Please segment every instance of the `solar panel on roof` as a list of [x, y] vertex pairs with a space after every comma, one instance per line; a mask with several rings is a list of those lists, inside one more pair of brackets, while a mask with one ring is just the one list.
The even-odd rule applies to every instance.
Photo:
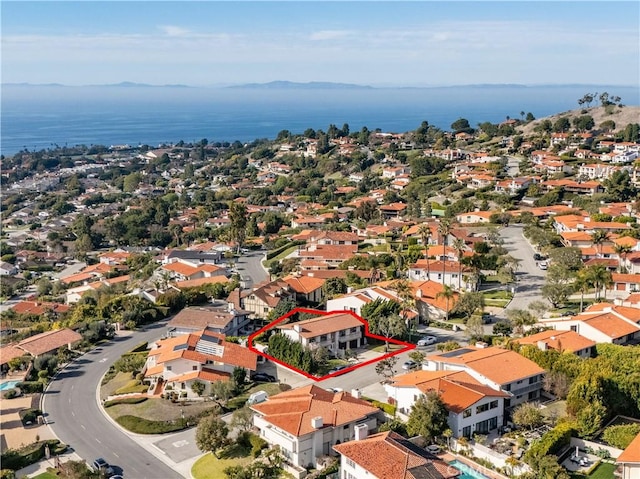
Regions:
[[188, 346], [188, 344], [184, 343], [182, 344], [181, 344], [174, 346], [173, 351], [183, 350], [187, 348]]
[[459, 356], [474, 351], [473, 349], [463, 348], [461, 349], [455, 350], [444, 353], [439, 356], [443, 357], [450, 358]]

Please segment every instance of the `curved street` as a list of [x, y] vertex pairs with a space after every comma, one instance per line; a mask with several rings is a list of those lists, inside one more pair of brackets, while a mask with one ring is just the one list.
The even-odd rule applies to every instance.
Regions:
[[42, 407], [46, 420], [57, 437], [64, 443], [68, 445], [81, 457], [91, 464], [95, 458], [103, 457], [126, 477], [156, 479], [170, 479], [183, 477], [159, 459], [162, 454], [154, 455], [117, 427], [106, 417], [98, 403], [97, 394], [101, 378], [115, 360], [142, 341], [152, 341], [160, 337], [166, 324], [164, 320], [139, 333], [127, 336], [118, 336], [113, 340], [98, 347], [71, 363], [60, 372], [51, 383], [43, 396]]

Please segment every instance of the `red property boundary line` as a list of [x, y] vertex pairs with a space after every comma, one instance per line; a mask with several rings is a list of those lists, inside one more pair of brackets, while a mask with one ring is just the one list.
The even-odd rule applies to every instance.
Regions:
[[[313, 309], [301, 308], [296, 308], [268, 324], [248, 337], [248, 348], [254, 352], [269, 359], [270, 360], [302, 375], [317, 382], [344, 374], [359, 368], [414, 349], [416, 345], [402, 341], [370, 333], [369, 329], [369, 325], [367, 321], [353, 312], [348, 310], [328, 311], [322, 311]], [[268, 354], [260, 351], [253, 346], [253, 341], [256, 337], [277, 325], [298, 312], [313, 314], [323, 316], [337, 314], [349, 314], [361, 322], [362, 322], [365, 328], [365, 337], [370, 337], [394, 344], [403, 346], [405, 347], [397, 351], [385, 354], [383, 356], [360, 363], [354, 365], [331, 374], [328, 374], [319, 378], [297, 368]]]

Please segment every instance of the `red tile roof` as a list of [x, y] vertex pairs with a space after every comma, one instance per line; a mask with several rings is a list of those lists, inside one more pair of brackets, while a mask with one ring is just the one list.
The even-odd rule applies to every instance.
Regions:
[[337, 314], [325, 315], [298, 322], [285, 324], [277, 326], [279, 329], [288, 330], [293, 330], [300, 328], [300, 336], [307, 338], [311, 338], [330, 333], [340, 331], [351, 328], [364, 326], [363, 322], [357, 319], [353, 315], [346, 313], [335, 313]]
[[323, 427], [336, 427], [352, 423], [378, 413], [379, 409], [372, 406], [366, 401], [355, 398], [346, 392], [333, 393], [314, 385], [310, 385], [281, 393], [271, 397], [267, 401], [250, 407], [262, 416], [264, 420], [296, 437], [300, 437], [315, 431], [312, 425], [312, 418], [323, 417]]
[[78, 333], [68, 328], [53, 331], [49, 331], [32, 336], [23, 340], [18, 343], [18, 347], [34, 356], [38, 356], [55, 350], [59, 348], [82, 340], [82, 336]]
[[617, 459], [616, 462], [620, 464], [624, 463], [626, 464], [631, 463], [640, 464], [640, 432], [632, 441]]
[[435, 456], [431, 455], [425, 450], [416, 446], [398, 434], [392, 431], [372, 435], [359, 441], [351, 441], [336, 445], [332, 448], [343, 456], [354, 462], [367, 471], [372, 476], [379, 479], [451, 479], [459, 476], [461, 472]]

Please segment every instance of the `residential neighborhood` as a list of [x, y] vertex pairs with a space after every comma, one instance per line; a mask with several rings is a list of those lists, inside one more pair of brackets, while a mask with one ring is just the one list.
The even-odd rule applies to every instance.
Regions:
[[[409, 132], [349, 131], [348, 125], [296, 134], [284, 130], [275, 140], [246, 143], [208, 142], [131, 146], [60, 147], [3, 158], [0, 348], [3, 467], [18, 473], [28, 466], [29, 446], [53, 448], [80, 434], [63, 412], [78, 396], [95, 398], [73, 419], [83, 426], [92, 412], [105, 437], [131, 438], [131, 447], [182, 477], [202, 478], [202, 469], [218, 469], [224, 477], [397, 478], [637, 478], [640, 429], [640, 125], [618, 123], [616, 114], [634, 108], [604, 99], [604, 104], [537, 120], [531, 114], [473, 128], [462, 118], [448, 132], [427, 124]], [[129, 473], [108, 450], [97, 473], [123, 477], [151, 477], [151, 471]], [[77, 446], [78, 461], [92, 463], [94, 449]], [[243, 469], [260, 475], [232, 475]]]

